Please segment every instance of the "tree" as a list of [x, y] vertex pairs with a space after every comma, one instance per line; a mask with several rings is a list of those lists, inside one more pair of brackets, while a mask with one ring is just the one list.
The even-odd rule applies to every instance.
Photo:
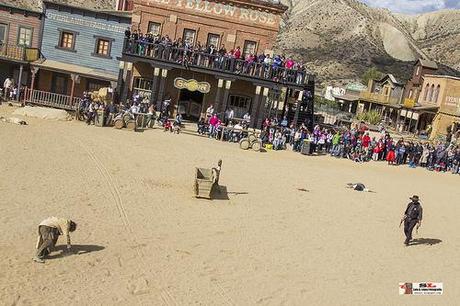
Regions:
[[361, 79], [363, 84], [367, 86], [367, 85], [371, 79], [380, 79], [383, 75], [383, 73], [379, 71], [376, 67], [371, 67], [373, 68], [370, 68], [363, 74]]

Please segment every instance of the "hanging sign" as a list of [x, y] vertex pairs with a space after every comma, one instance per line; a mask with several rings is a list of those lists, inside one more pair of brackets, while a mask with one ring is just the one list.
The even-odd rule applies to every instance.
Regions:
[[197, 91], [202, 93], [205, 94], [210, 92], [211, 87], [210, 83], [206, 82], [198, 82], [197, 80], [193, 79], [187, 80], [179, 77], [174, 80], [174, 87], [180, 89], [186, 89], [192, 92]]

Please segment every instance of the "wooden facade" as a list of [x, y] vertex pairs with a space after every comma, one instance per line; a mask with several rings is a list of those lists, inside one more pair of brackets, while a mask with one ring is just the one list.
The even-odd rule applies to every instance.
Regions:
[[[170, 98], [175, 111], [181, 111], [187, 118], [197, 120], [202, 116], [209, 105], [213, 105], [220, 117], [225, 110], [231, 108], [237, 117], [242, 117], [246, 112], [251, 114], [251, 126], [260, 127], [263, 118], [269, 115], [288, 116], [289, 120], [297, 122], [305, 121], [307, 112], [313, 117], [314, 76], [306, 71], [302, 72], [255, 63], [248, 66], [243, 60], [220, 57], [206, 53], [195, 52], [187, 53], [189, 60], [187, 66], [182, 63], [183, 49], [169, 46], [149, 45], [139, 45], [137, 41], [127, 40], [123, 54], [124, 70], [120, 77], [123, 81], [123, 86], [119, 88], [123, 102], [131, 98], [133, 94], [138, 94], [159, 107], [164, 99]], [[229, 51], [240, 47], [242, 53], [267, 54], [273, 55], [272, 47], [278, 33], [281, 17], [287, 7], [273, 1], [247, 0], [215, 1], [145, 0], [135, 0], [134, 4], [132, 29], [144, 33], [149, 33], [173, 40], [187, 38], [191, 44], [212, 45], [218, 49], [223, 46]], [[175, 81], [178, 77], [194, 83], [207, 82], [210, 86], [210, 92], [202, 93], [195, 90], [176, 88]], [[139, 52], [140, 48], [145, 51]]]
[[4, 3], [0, 5], [0, 84], [3, 85], [4, 80], [11, 77], [15, 80], [15, 84], [23, 86], [27, 85], [30, 80], [29, 63], [39, 58], [39, 48], [41, 43], [40, 39], [40, 35], [42, 20], [42, 15], [40, 11], [29, 8], [22, 8], [12, 3], [9, 5]]
[[115, 12], [97, 11], [44, 1], [44, 18], [42, 52], [44, 59], [33, 64], [34, 70], [38, 78], [34, 83], [34, 89], [65, 95], [73, 97], [81, 96], [84, 91], [95, 91], [102, 87], [115, 87], [118, 76], [119, 64], [117, 57], [121, 56], [123, 46], [124, 32], [131, 24], [130, 14], [122, 12]]

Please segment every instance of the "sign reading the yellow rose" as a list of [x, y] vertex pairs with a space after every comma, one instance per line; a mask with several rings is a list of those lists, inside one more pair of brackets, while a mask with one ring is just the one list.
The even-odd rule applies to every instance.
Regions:
[[205, 94], [210, 92], [211, 85], [207, 82], [197, 82], [199, 81], [193, 79], [189, 80], [184, 79], [179, 77], [174, 80], [174, 87], [180, 89], [186, 89], [192, 92], [197, 91], [198, 91]]

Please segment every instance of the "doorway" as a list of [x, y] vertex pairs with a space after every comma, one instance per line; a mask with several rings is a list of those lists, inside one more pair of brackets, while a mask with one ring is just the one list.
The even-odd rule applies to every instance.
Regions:
[[194, 121], [198, 121], [201, 115], [201, 112], [204, 99], [204, 94], [200, 92], [196, 91], [190, 91], [186, 89], [181, 89], [179, 94], [178, 111], [185, 119]]

